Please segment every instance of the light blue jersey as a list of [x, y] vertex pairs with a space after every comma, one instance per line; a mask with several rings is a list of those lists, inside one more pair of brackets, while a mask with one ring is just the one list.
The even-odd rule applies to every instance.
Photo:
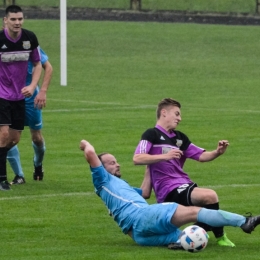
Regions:
[[[32, 96], [28, 98], [25, 98], [25, 111], [26, 109], [25, 121], [24, 125], [29, 127], [34, 130], [38, 130], [42, 128], [42, 113], [41, 109], [35, 108], [34, 105], [34, 100], [37, 95], [39, 92], [39, 86], [37, 86]], [[28, 65], [26, 80], [26, 86], [27, 86], [31, 83], [32, 79], [33, 69], [33, 65], [29, 60]], [[48, 57], [44, 51], [40, 48], [40, 52], [41, 64], [47, 63], [45, 62], [48, 61]]]
[[107, 207], [110, 211], [114, 219], [118, 224], [122, 230], [126, 234], [131, 229], [134, 220], [139, 213], [140, 209], [149, 206], [145, 199], [142, 197], [131, 187], [123, 180], [110, 174], [105, 170], [103, 166], [95, 168], [91, 168], [92, 173], [93, 183], [95, 187], [97, 195], [100, 196], [103, 201]]
[[[33, 64], [30, 60], [28, 63], [28, 64], [26, 80], [26, 86], [30, 85], [30, 84], [32, 81], [33, 68]], [[41, 64], [44, 64], [47, 60], [48, 62], [48, 57], [46, 53], [40, 48], [40, 58]], [[25, 102], [26, 101], [30, 102], [28, 101], [33, 100], [33, 102], [36, 95], [37, 95], [39, 91], [39, 89], [38, 85], [34, 93], [31, 97], [27, 98], [25, 98]]]
[[95, 168], [91, 168], [93, 182], [97, 195], [100, 196], [112, 215], [114, 219], [125, 234], [132, 230], [132, 237], [135, 242], [141, 245], [154, 246], [167, 245], [170, 243], [176, 242], [181, 232], [178, 228], [171, 223], [171, 219], [178, 205], [175, 203], [166, 203], [149, 205], [146, 201], [134, 188], [130, 187], [128, 183], [123, 180], [108, 173], [102, 165]]

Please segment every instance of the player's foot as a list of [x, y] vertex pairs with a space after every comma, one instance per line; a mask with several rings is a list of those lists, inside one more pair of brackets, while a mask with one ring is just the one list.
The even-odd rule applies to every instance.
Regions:
[[43, 179], [44, 173], [42, 165], [36, 167], [35, 165], [34, 168], [33, 179], [37, 181], [42, 181]]
[[260, 215], [258, 216], [252, 217], [250, 212], [250, 216], [248, 217], [246, 217], [246, 222], [242, 225], [240, 226], [242, 230], [246, 233], [250, 233], [249, 234], [253, 231], [254, 231], [255, 227], [260, 224]]
[[10, 185], [20, 184], [24, 184], [25, 182], [25, 181], [24, 177], [20, 176], [17, 176], [17, 174], [14, 179], [12, 179], [14, 180], [10, 182]]
[[10, 190], [10, 186], [7, 180], [5, 181], [0, 182], [0, 190], [1, 190], [5, 191]]
[[177, 243], [171, 243], [168, 245], [168, 249], [175, 250], [184, 250], [184, 249], [181, 244], [180, 242], [175, 242]]
[[235, 247], [235, 244], [230, 241], [227, 237], [225, 233], [224, 235], [218, 238], [217, 237], [217, 241], [218, 245], [223, 246]]

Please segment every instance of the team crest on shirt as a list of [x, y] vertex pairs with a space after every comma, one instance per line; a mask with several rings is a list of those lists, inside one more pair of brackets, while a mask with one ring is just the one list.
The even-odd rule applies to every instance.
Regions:
[[23, 48], [26, 49], [30, 49], [31, 45], [30, 41], [23, 41]]
[[183, 141], [178, 139], [176, 139], [176, 143], [177, 147], [181, 147], [181, 146], [183, 143]]

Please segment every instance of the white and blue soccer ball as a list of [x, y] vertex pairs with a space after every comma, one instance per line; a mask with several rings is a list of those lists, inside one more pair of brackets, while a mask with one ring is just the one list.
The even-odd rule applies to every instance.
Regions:
[[180, 241], [182, 246], [186, 251], [194, 253], [197, 252], [199, 252], [205, 249], [207, 245], [208, 241], [208, 235], [206, 231], [202, 228], [198, 226], [194, 225], [193, 225], [186, 227], [182, 232], [180, 237]]

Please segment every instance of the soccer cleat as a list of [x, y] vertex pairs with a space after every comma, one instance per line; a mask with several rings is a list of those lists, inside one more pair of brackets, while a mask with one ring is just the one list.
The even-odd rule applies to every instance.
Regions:
[[217, 241], [218, 245], [223, 246], [235, 247], [235, 244], [230, 241], [227, 237], [225, 233], [224, 235], [218, 238], [217, 237]]
[[246, 217], [246, 222], [240, 226], [241, 229], [246, 233], [252, 234], [251, 233], [253, 230], [254, 232], [255, 227], [260, 224], [260, 215], [258, 216], [252, 217], [251, 213], [250, 212], [250, 216]]
[[171, 243], [168, 245], [168, 249], [175, 250], [184, 250], [184, 249], [181, 244], [180, 242], [175, 242], [177, 243]]
[[6, 181], [0, 182], [0, 190], [1, 190], [5, 191], [10, 190], [10, 186], [7, 180]]
[[17, 174], [11, 183], [10, 181], [10, 185], [23, 184], [25, 183], [25, 181], [24, 177], [20, 176], [17, 176]]
[[33, 175], [33, 179], [37, 181], [41, 181], [43, 180], [44, 172], [42, 166], [42, 165], [38, 166], [34, 166], [35, 169]]

